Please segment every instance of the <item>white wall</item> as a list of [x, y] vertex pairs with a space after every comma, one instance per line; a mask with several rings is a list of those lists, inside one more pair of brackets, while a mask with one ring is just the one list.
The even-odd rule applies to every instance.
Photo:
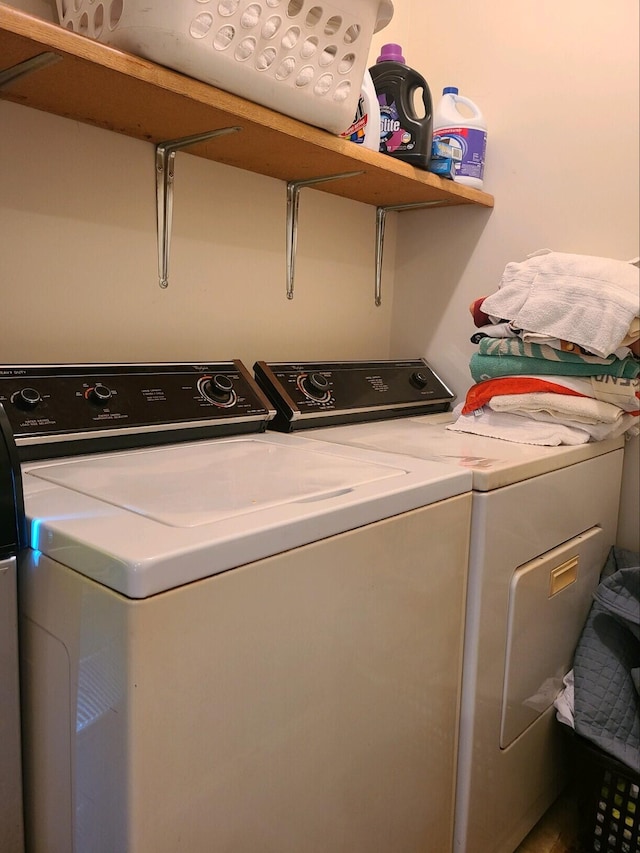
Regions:
[[[475, 347], [468, 340], [474, 329], [467, 307], [472, 300], [495, 291], [504, 266], [539, 248], [628, 259], [638, 256], [639, 223], [638, 128], [639, 90], [638, 0], [563, 0], [495, 0], [484, 4], [463, 0], [442, 10], [420, 0], [399, 0], [395, 18], [386, 30], [375, 36], [370, 55], [373, 61], [382, 42], [396, 41], [403, 45], [406, 61], [426, 76], [436, 105], [445, 85], [455, 85], [481, 107], [489, 127], [484, 189], [495, 195], [495, 210], [457, 209], [399, 214], [392, 330], [392, 355], [417, 352], [428, 357], [462, 397], [472, 382], [467, 363]], [[628, 443], [619, 545], [640, 551], [638, 527], [638, 438]]]
[[[473, 328], [467, 309], [470, 300], [494, 290], [506, 263], [543, 246], [565, 251], [628, 258], [638, 255], [638, 0], [564, 0], [494, 0], [489, 5], [463, 0], [445, 9], [420, 0], [396, 0], [394, 21], [373, 39], [371, 62], [385, 41], [402, 43], [407, 61], [426, 76], [436, 102], [444, 85], [456, 85], [482, 107], [490, 127], [484, 188], [496, 196], [495, 210], [464, 208], [394, 214], [388, 219], [382, 308], [373, 307], [374, 209], [306, 189], [302, 191], [295, 299], [285, 299], [285, 184], [178, 153], [176, 161], [175, 204], [169, 290], [157, 287], [153, 146], [0, 101], [0, 286], [2, 294], [0, 361], [211, 359], [240, 357], [250, 366], [254, 360], [379, 357], [424, 354], [461, 396], [472, 382], [468, 369]], [[628, 445], [620, 545], [638, 550], [638, 440]], [[50, 0], [14, 0], [13, 5], [53, 20]]]

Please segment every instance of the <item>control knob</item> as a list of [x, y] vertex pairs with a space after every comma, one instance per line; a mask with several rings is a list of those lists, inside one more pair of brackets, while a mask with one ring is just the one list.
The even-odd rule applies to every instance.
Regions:
[[12, 396], [12, 402], [20, 409], [29, 411], [35, 408], [41, 401], [41, 394], [35, 389], [31, 387], [25, 387]]
[[233, 383], [229, 377], [223, 374], [217, 374], [210, 377], [203, 377], [198, 383], [198, 387], [202, 395], [208, 400], [216, 405], [225, 406], [233, 405], [236, 399]]
[[112, 390], [102, 383], [97, 383], [87, 392], [87, 397], [91, 402], [102, 405], [109, 401], [112, 396]]
[[329, 382], [326, 377], [319, 373], [311, 373], [301, 378], [301, 388], [304, 393], [315, 400], [322, 401], [326, 401], [330, 398]]
[[428, 376], [424, 373], [420, 371], [416, 371], [411, 374], [410, 379], [410, 383], [415, 387], [420, 390], [422, 390], [427, 387], [429, 380]]

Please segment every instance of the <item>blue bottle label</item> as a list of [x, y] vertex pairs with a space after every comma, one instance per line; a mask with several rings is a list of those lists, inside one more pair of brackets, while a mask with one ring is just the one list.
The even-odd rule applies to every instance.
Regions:
[[387, 102], [387, 95], [381, 94], [378, 98], [380, 109], [380, 151], [384, 153], [390, 153], [398, 151], [410, 151], [414, 149], [415, 143], [412, 133], [403, 126], [395, 101]]
[[485, 130], [477, 128], [457, 127], [448, 127], [435, 130], [432, 137], [461, 150], [461, 159], [455, 162], [455, 175], [483, 179], [487, 135]]

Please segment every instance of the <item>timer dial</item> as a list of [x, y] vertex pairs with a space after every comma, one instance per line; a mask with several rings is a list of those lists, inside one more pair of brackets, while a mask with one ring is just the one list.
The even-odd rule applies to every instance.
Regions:
[[319, 373], [311, 373], [299, 377], [299, 387], [306, 396], [314, 400], [322, 402], [327, 402], [330, 398], [330, 387], [329, 382], [326, 377]]
[[103, 405], [111, 399], [113, 393], [112, 390], [102, 383], [96, 383], [87, 393], [87, 397], [91, 402], [99, 405]]
[[331, 395], [329, 388], [329, 382], [326, 377], [319, 373], [308, 373], [300, 378], [300, 387], [301, 391], [313, 400], [317, 400], [321, 402], [326, 402]]
[[41, 394], [35, 389], [31, 387], [26, 387], [15, 393], [12, 397], [12, 401], [18, 408], [26, 411], [35, 409], [41, 401]]
[[198, 390], [205, 399], [215, 405], [223, 407], [229, 407], [235, 404], [237, 397], [232, 380], [227, 376], [223, 374], [218, 374], [211, 376], [205, 376], [200, 379], [197, 384]]

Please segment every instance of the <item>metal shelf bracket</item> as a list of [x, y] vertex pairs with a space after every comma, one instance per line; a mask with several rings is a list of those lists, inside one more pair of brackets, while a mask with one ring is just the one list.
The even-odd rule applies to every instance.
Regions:
[[382, 263], [383, 259], [385, 227], [387, 212], [394, 211], [405, 211], [436, 206], [444, 204], [445, 202], [439, 200], [383, 206], [376, 207], [376, 235], [375, 258], [375, 304], [378, 308], [382, 303], [381, 295]]
[[173, 189], [176, 151], [189, 146], [220, 136], [226, 135], [240, 131], [242, 127], [233, 126], [177, 139], [162, 142], [156, 145], [155, 161], [156, 165], [156, 195], [159, 286], [165, 290], [168, 286], [168, 275], [169, 253], [173, 206]]
[[56, 63], [62, 59], [62, 56], [53, 52], [47, 51], [32, 57], [0, 72], [0, 88], [10, 85], [13, 82], [40, 69]]
[[299, 194], [302, 188], [326, 182], [349, 178], [363, 174], [363, 170], [335, 174], [334, 175], [287, 182], [287, 220], [286, 225], [287, 229], [286, 242], [286, 263], [287, 285], [286, 291], [287, 299], [293, 299], [294, 291], [295, 262], [297, 243], [299, 200]]

